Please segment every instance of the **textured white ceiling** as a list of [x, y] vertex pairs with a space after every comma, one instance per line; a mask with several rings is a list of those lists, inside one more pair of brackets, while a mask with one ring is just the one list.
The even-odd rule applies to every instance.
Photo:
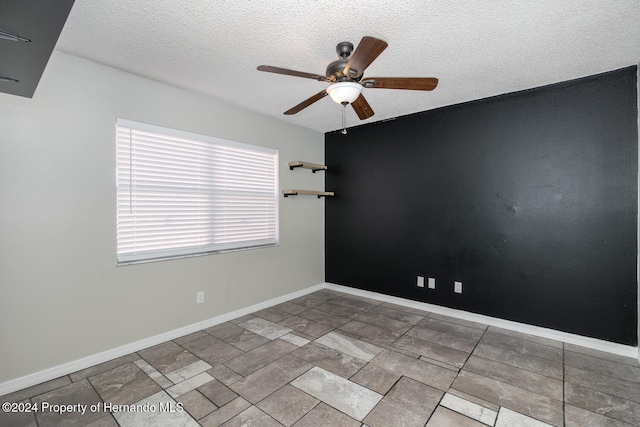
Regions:
[[341, 41], [357, 42], [366, 35], [386, 40], [389, 46], [365, 72], [365, 76], [392, 77], [439, 77], [439, 86], [431, 92], [367, 89], [363, 92], [376, 115], [362, 122], [349, 107], [347, 123], [351, 126], [594, 74], [636, 64], [640, 59], [640, 1], [634, 0], [439, 0], [336, 1], [332, 0], [76, 0], [56, 49], [153, 79], [196, 91], [302, 126], [324, 132], [341, 128], [341, 106], [326, 97], [294, 116], [283, 116], [283, 112], [325, 88], [328, 84], [308, 79], [258, 72], [256, 66], [263, 64], [323, 75], [328, 64], [338, 58], [334, 46]]

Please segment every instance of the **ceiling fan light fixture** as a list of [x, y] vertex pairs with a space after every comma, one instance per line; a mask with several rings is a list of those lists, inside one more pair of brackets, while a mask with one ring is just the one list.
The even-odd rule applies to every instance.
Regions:
[[326, 91], [335, 102], [339, 104], [351, 103], [357, 99], [360, 95], [364, 87], [361, 84], [353, 82], [337, 82], [339, 83], [334, 83], [329, 86]]

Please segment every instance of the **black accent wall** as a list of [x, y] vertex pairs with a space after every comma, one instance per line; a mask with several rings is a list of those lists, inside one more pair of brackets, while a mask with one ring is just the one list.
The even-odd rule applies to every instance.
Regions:
[[[629, 345], [637, 345], [637, 288], [636, 271], [637, 243], [638, 149], [637, 71], [635, 66], [582, 79], [443, 108], [352, 128], [346, 136], [334, 131], [325, 135], [326, 189], [337, 195], [326, 199], [326, 281], [338, 284]], [[417, 276], [436, 277], [436, 290], [416, 287]], [[463, 294], [453, 293], [454, 280], [463, 281]]]

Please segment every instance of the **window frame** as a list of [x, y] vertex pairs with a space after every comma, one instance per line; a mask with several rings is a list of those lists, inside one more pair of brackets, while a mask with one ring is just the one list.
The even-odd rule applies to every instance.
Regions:
[[[279, 246], [279, 153], [277, 149], [231, 141], [220, 138], [125, 119], [117, 118], [115, 127], [116, 159], [116, 259], [119, 266], [271, 247]], [[206, 153], [198, 157], [201, 165], [203, 156], [208, 166], [209, 175], [236, 175], [234, 179], [210, 179], [198, 188], [180, 187], [180, 192], [207, 200], [208, 209], [200, 209], [208, 219], [195, 221], [203, 228], [218, 228], [210, 222], [227, 224], [231, 222], [227, 217], [233, 217], [238, 210], [232, 198], [245, 207], [255, 195], [255, 204], [241, 211], [251, 216], [250, 210], [264, 208], [262, 217], [254, 216], [243, 217], [248, 225], [238, 225], [238, 220], [231, 226], [198, 234], [209, 243], [145, 250], [128, 250], [125, 246], [131, 244], [131, 235], [124, 232], [125, 227], [130, 231], [136, 227], [144, 228], [142, 221], [132, 220], [132, 215], [144, 210], [144, 201], [138, 202], [135, 194], [158, 194], [157, 198], [165, 197], [173, 201], [177, 196], [166, 196], [177, 191], [172, 186], [171, 178], [167, 181], [158, 181], [159, 185], [149, 184], [139, 185], [145, 190], [138, 190], [136, 168], [141, 168], [134, 161], [135, 142], [133, 137], [135, 132], [152, 134], [167, 141], [174, 140], [178, 143], [204, 145]], [[253, 228], [264, 225], [268, 237], [249, 239], [226, 237], [224, 243], [211, 243], [221, 238], [221, 229], [230, 234], [238, 230], [245, 236], [251, 236], [241, 230], [251, 230], [251, 223], [258, 223]], [[244, 178], [237, 178], [238, 172], [233, 173], [233, 162], [237, 162], [243, 152], [250, 158], [246, 161], [248, 165], [265, 163], [267, 168], [249, 170]], [[248, 192], [247, 176], [255, 178], [251, 173], [265, 172], [267, 176]], [[122, 131], [129, 131], [128, 153], [123, 153], [124, 145], [120, 140]], [[226, 159], [218, 165], [211, 161], [215, 157]], [[236, 184], [244, 182], [245, 186], [241, 191]], [[164, 220], [166, 226], [173, 218], [168, 216]], [[218, 153], [225, 152], [225, 156], [213, 155], [209, 151]], [[149, 158], [148, 153], [139, 158]], [[222, 173], [216, 168], [226, 168]], [[122, 213], [126, 208], [131, 214]], [[163, 230], [166, 237], [169, 228]], [[129, 199], [123, 208], [124, 199]], [[170, 237], [160, 240], [171, 241]], [[229, 153], [233, 159], [227, 159]], [[223, 199], [225, 207], [219, 201]], [[211, 216], [219, 219], [210, 220]]]

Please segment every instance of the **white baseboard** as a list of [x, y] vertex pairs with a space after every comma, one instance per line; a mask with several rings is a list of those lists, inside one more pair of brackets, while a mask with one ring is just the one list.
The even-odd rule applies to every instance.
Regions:
[[305, 295], [323, 289], [326, 285], [321, 284], [288, 294], [206, 320], [151, 337], [67, 363], [12, 380], [0, 384], [0, 396], [76, 372], [80, 370], [124, 356], [164, 342], [172, 340], [234, 319]]
[[639, 348], [578, 335], [501, 319], [431, 304], [386, 295], [330, 283], [324, 283], [325, 288], [364, 297], [405, 306], [462, 319], [476, 322], [509, 330], [525, 333], [536, 336], [560, 341], [610, 353], [640, 360]]
[[76, 372], [80, 370], [124, 356], [164, 342], [178, 338], [234, 319], [308, 294], [323, 289], [330, 289], [354, 295], [396, 304], [493, 326], [556, 340], [610, 353], [633, 358], [640, 358], [638, 348], [534, 326], [425, 303], [325, 282], [314, 286], [209, 319], [135, 342], [41, 371], [0, 384], [0, 396]]

